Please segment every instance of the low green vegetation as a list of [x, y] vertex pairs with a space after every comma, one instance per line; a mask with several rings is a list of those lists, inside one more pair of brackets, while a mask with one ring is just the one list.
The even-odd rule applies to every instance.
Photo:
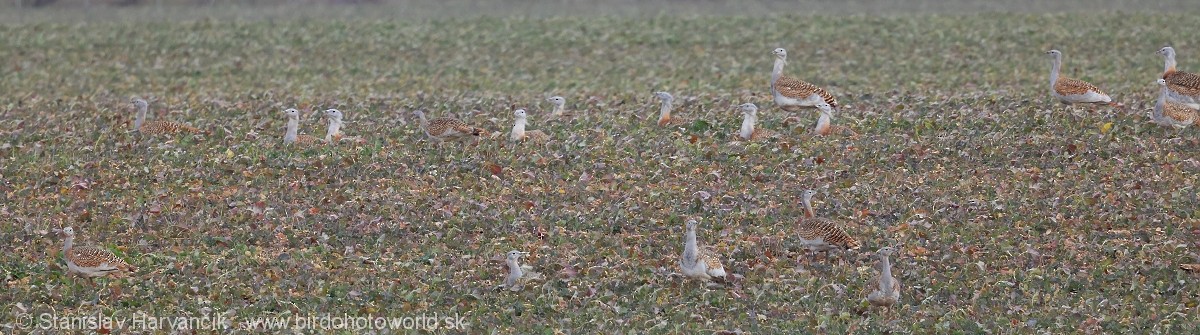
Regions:
[[[265, 316], [353, 315], [402, 316], [460, 314], [474, 333], [703, 333], [737, 330], [753, 333], [1197, 333], [1197, 275], [1178, 266], [1197, 262], [1200, 230], [1198, 130], [1175, 131], [1147, 123], [1163, 61], [1154, 52], [1165, 44], [1177, 47], [1181, 70], [1200, 71], [1200, 36], [1183, 28], [1200, 26], [1197, 13], [1108, 13], [1100, 14], [984, 14], [869, 16], [685, 16], [556, 18], [239, 20], [32, 22], [0, 27], [0, 245], [0, 326], [29, 315], [189, 315], [222, 314], [238, 323]], [[805, 138], [817, 113], [797, 113], [798, 124], [771, 103], [767, 83], [775, 47], [789, 48], [788, 73], [826, 87], [844, 103], [833, 122], [856, 129], [860, 137]], [[486, 139], [437, 147], [426, 141], [410, 111], [453, 117], [502, 133], [511, 127], [513, 108], [528, 109], [530, 126], [554, 137], [545, 147]], [[804, 188], [817, 188], [817, 214], [837, 219], [864, 242], [863, 250], [818, 257], [811, 267], [789, 229], [801, 215], [799, 195]], [[130, 279], [100, 279], [98, 291], [67, 275], [55, 229], [73, 226], [83, 242], [107, 247], [141, 269]], [[700, 240], [723, 254], [734, 283], [722, 290], [668, 276], [674, 270], [688, 216], [701, 221]], [[1047, 94], [1050, 47], [1064, 51], [1064, 75], [1089, 80], [1125, 107], [1066, 110]], [[346, 113], [346, 133], [366, 137], [366, 144], [302, 148], [281, 145], [286, 107], [302, 110], [301, 132], [324, 135], [317, 111], [336, 107]], [[901, 303], [890, 312], [862, 307], [874, 268], [873, 250], [896, 244], [895, 274], [903, 282]], [[205, 138], [144, 137], [129, 133], [132, 96], [150, 99], [152, 119], [178, 120], [214, 132]], [[786, 134], [780, 142], [730, 143], [741, 119], [736, 104], [757, 102], [762, 126]], [[494, 290], [505, 278], [503, 253], [514, 249], [547, 279], [515, 292]], [[653, 90], [674, 93], [678, 116], [694, 120], [685, 130], [656, 127]], [[546, 96], [565, 96], [572, 118], [551, 119]]]

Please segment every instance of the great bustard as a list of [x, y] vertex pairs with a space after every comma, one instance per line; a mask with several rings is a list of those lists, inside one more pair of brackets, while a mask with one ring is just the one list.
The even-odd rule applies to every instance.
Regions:
[[672, 116], [672, 111], [674, 100], [674, 98], [669, 92], [654, 92], [656, 98], [660, 99], [661, 104], [657, 124], [664, 127], [671, 126], [680, 126], [687, 123], [687, 120]]
[[1200, 117], [1197, 110], [1191, 108], [1186, 105], [1173, 102], [1169, 100], [1169, 84], [1167, 80], [1160, 78], [1155, 81], [1160, 87], [1160, 94], [1152, 114], [1152, 120], [1157, 123], [1164, 126], [1169, 126], [1178, 129], [1182, 129], [1195, 124]]
[[714, 278], [719, 278], [724, 279], [726, 275], [726, 271], [721, 263], [719, 255], [711, 249], [698, 244], [697, 239], [697, 229], [698, 223], [695, 219], [690, 219], [686, 222], [685, 229], [684, 249], [679, 261], [679, 268], [682, 274], [688, 277], [699, 279], [706, 281], [710, 281]]
[[293, 108], [285, 109], [285, 114], [288, 119], [285, 134], [283, 139], [285, 144], [311, 145], [316, 143], [320, 140], [313, 136], [305, 134], [298, 134], [299, 122], [299, 111]]
[[773, 50], [775, 60], [771, 78], [771, 91], [776, 105], [786, 111], [793, 112], [805, 108], [814, 108], [818, 102], [823, 102], [835, 108], [839, 106], [836, 98], [825, 90], [817, 86], [799, 79], [783, 75], [783, 69], [787, 62], [787, 51], [781, 47]]
[[1060, 75], [1060, 71], [1062, 62], [1062, 53], [1057, 50], [1050, 50], [1045, 53], [1052, 59], [1052, 67], [1050, 75], [1050, 91], [1052, 96], [1064, 104], [1068, 105], [1079, 104], [1096, 104], [1113, 105], [1111, 97], [1095, 86], [1091, 84], [1081, 80], [1066, 77]]
[[900, 281], [895, 278], [892, 274], [892, 269], [890, 257], [895, 251], [893, 247], [882, 247], [878, 252], [880, 272], [879, 276], [874, 279], [878, 286], [875, 290], [868, 294], [867, 300], [871, 305], [889, 308], [898, 302], [900, 295]]
[[133, 98], [131, 104], [136, 108], [136, 114], [133, 126], [133, 130], [142, 134], [149, 135], [186, 133], [195, 134], [207, 134], [208, 132], [181, 123], [169, 121], [146, 121], [148, 109], [148, 104], [145, 100], [138, 98]]
[[512, 291], [518, 291], [523, 287], [525, 283], [542, 278], [541, 274], [533, 270], [532, 266], [522, 266], [519, 262], [519, 258], [525, 253], [515, 250], [507, 252], [505, 261], [509, 271], [504, 282], [498, 287]]
[[420, 125], [422, 129], [429, 138], [434, 141], [440, 143], [447, 139], [456, 139], [468, 137], [478, 137], [488, 132], [484, 129], [475, 127], [457, 119], [446, 117], [440, 117], [431, 119], [427, 119], [423, 111], [418, 110], [413, 112], [420, 120]]
[[551, 103], [553, 107], [551, 114], [551, 116], [557, 117], [565, 115], [565, 105], [566, 101], [564, 97], [560, 96], [553, 96], [545, 100]]
[[810, 189], [804, 191], [802, 195], [802, 202], [805, 208], [806, 214], [797, 225], [797, 233], [802, 247], [813, 253], [840, 249], [851, 250], [858, 249], [861, 245], [859, 241], [842, 229], [837, 221], [828, 218], [816, 216], [811, 203], [813, 196], [818, 192]]
[[1175, 50], [1171, 46], [1166, 46], [1155, 52], [1165, 58], [1165, 67], [1162, 77], [1166, 82], [1169, 89], [1169, 101], [1184, 104], [1193, 109], [1200, 109], [1200, 75], [1176, 70]]
[[528, 125], [527, 112], [523, 109], [518, 109], [514, 111], [514, 118], [515, 116], [514, 126], [510, 134], [509, 139], [514, 142], [529, 141], [536, 143], [546, 143], [549, 139], [550, 136], [540, 130], [526, 130], [526, 126]]
[[852, 136], [858, 136], [858, 133], [848, 127], [836, 125], [832, 125], [832, 115], [834, 112], [831, 106], [823, 102], [816, 103], [820, 116], [813, 129], [811, 135], [814, 136], [826, 136], [834, 134], [842, 134]]
[[738, 106], [739, 111], [743, 114], [743, 121], [738, 133], [738, 137], [747, 141], [759, 141], [777, 137], [778, 133], [770, 130], [761, 128], [757, 126], [758, 118], [757, 113], [758, 109], [756, 105], [752, 103], [746, 103]]
[[344, 141], [360, 144], [365, 143], [365, 139], [359, 136], [347, 136], [342, 132], [342, 128], [345, 124], [343, 119], [344, 115], [339, 109], [328, 109], [324, 111], [325, 118], [328, 120], [328, 126], [325, 138], [326, 143], [335, 144]]
[[65, 237], [63, 248], [64, 256], [69, 272], [84, 277], [91, 283], [93, 278], [111, 275], [120, 276], [138, 269], [107, 250], [92, 246], [78, 246], [74, 244], [75, 232], [72, 227], [66, 227], [61, 231]]

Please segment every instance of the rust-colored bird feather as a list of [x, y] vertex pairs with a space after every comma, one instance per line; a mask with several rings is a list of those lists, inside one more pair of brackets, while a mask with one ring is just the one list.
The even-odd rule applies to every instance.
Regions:
[[421, 119], [424, 130], [429, 137], [439, 142], [443, 140], [473, 136], [477, 137], [489, 133], [486, 129], [475, 127], [457, 119], [446, 117], [440, 117], [426, 120], [424, 113], [420, 111], [413, 112]]
[[305, 134], [297, 135], [295, 143], [301, 145], [312, 145], [316, 144], [321, 141], [321, 140], [313, 136]]
[[1177, 93], [1190, 96], [1200, 96], [1200, 75], [1176, 70], [1169, 70], [1164, 73], [1162, 78], [1167, 80], [1168, 88]]
[[1185, 106], [1173, 103], [1169, 103], [1164, 106], [1163, 115], [1166, 117], [1172, 118], [1181, 124], [1193, 124], [1200, 120], [1200, 115], [1198, 115], [1198, 111]]
[[75, 264], [82, 267], [96, 267], [107, 264], [123, 271], [136, 271], [137, 268], [127, 263], [123, 260], [117, 257], [112, 253], [106, 250], [91, 246], [77, 246], [71, 248], [68, 252], [67, 257]]
[[179, 123], [168, 121], [148, 121], [143, 124], [139, 131], [144, 134], [154, 135], [161, 134], [178, 134], [182, 133], [199, 134], [205, 134], [206, 132], [194, 127], [189, 126]]
[[806, 240], [813, 240], [820, 239], [828, 244], [846, 249], [856, 249], [861, 247], [861, 243], [856, 239], [847, 233], [834, 221], [830, 219], [821, 217], [814, 217], [810, 218], [802, 218], [797, 226], [797, 235]]
[[794, 78], [786, 76], [782, 76], [775, 82], [774, 87], [780, 94], [793, 99], [803, 99], [815, 94], [819, 95], [826, 103], [835, 108], [839, 106], [836, 98], [824, 89], [810, 83]]
[[1103, 95], [1107, 95], [1096, 86], [1081, 80], [1060, 76], [1054, 86], [1055, 91], [1062, 95], [1083, 95], [1092, 92], [1098, 93]]
[[74, 241], [75, 233], [71, 227], [65, 227], [62, 232], [66, 237], [63, 246], [64, 257], [67, 263], [69, 272], [88, 278], [99, 277], [111, 275], [119, 276], [137, 269], [107, 250], [92, 246], [75, 246]]

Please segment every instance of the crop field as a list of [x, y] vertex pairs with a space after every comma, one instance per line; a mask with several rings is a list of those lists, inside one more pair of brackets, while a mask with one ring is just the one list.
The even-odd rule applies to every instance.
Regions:
[[[0, 270], [0, 333], [46, 332], [44, 316], [222, 316], [236, 329], [260, 318], [322, 315], [378, 317], [461, 316], [467, 329], [438, 329], [431, 333], [567, 334], [618, 333], [1035, 333], [1200, 334], [1200, 276], [1180, 266], [1200, 262], [1200, 129], [1173, 130], [1150, 123], [1164, 60], [1154, 52], [1166, 44], [1178, 50], [1179, 70], [1200, 72], [1200, 13], [1188, 11], [1071, 13], [908, 13], [877, 15], [798, 13], [442, 17], [399, 20], [377, 14], [358, 19], [344, 13], [290, 20], [279, 16], [155, 19], [53, 20], [43, 13], [0, 24]], [[852, 128], [859, 136], [808, 137], [816, 111], [785, 112], [773, 104], [768, 85], [775, 47], [789, 50], [787, 73], [826, 88], [842, 103], [832, 123]], [[816, 214], [838, 220], [864, 247], [812, 257], [797, 245], [794, 227], [803, 214], [800, 193], [813, 188]], [[138, 268], [126, 278], [81, 279], [67, 273], [59, 230], [73, 226], [77, 242], [106, 248]], [[716, 287], [674, 275], [683, 245], [685, 220], [699, 220], [699, 240], [720, 253], [730, 279]], [[1049, 49], [1063, 50], [1063, 74], [1089, 81], [1111, 94], [1122, 107], [1066, 107], [1049, 96]], [[301, 110], [300, 132], [324, 136], [321, 111], [334, 107], [346, 113], [345, 133], [366, 141], [306, 147], [282, 144], [287, 107]], [[432, 117], [451, 116], [501, 135], [438, 145], [425, 137], [412, 113], [420, 109]], [[875, 250], [895, 245], [893, 271], [902, 284], [900, 302], [889, 310], [863, 302], [877, 272]], [[212, 132], [204, 136], [154, 136], [132, 133], [132, 97], [149, 100], [151, 120], [175, 120]], [[733, 140], [742, 119], [736, 105], [757, 103], [761, 127], [783, 133], [778, 140], [748, 143]], [[508, 273], [503, 257], [510, 250], [528, 252], [520, 260], [544, 276], [515, 292], [497, 289]], [[552, 136], [546, 144], [508, 142], [516, 107], [529, 111], [529, 126]], [[658, 127], [656, 90], [674, 93], [680, 127]], [[568, 117], [552, 118], [547, 96], [565, 96]]]

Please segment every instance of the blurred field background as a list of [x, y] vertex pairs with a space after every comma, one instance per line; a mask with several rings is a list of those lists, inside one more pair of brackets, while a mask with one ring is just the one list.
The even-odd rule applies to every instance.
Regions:
[[[644, 17], [663, 14], [721, 16], [784, 14], [808, 16], [841, 15], [962, 14], [998, 12], [1017, 13], [1147, 12], [1197, 11], [1200, 7], [1195, 1], [1179, 0], [1140, 1], [1136, 0], [1087, 0], [1069, 1], [1035, 0], [985, 1], [973, 0], [913, 0], [891, 1], [865, 0], [804, 0], [794, 1], [772, 0], [695, 1], [685, 0], [604, 0], [600, 1], [572, 0], [535, 1], [529, 0], [448, 0], [444, 1], [394, 0], [7, 0], [0, 4], [0, 8], [7, 9], [0, 16], [17, 22], [49, 20], [114, 19], [163, 20], [170, 19], [216, 17], [224, 18], [371, 17], [418, 19], [491, 16], [495, 17], [602, 16]], [[38, 9], [24, 12], [18, 9]]]
[[[391, 2], [347, 6], [326, 2], [142, 2], [129, 6], [61, 1], [41, 6], [9, 1], [0, 12], [0, 243], [9, 246], [0, 256], [0, 332], [15, 331], [10, 320], [29, 314], [223, 313], [240, 322], [255, 316], [334, 314], [402, 316], [423, 313], [464, 314], [474, 333], [707, 333], [737, 330], [753, 333], [1197, 333], [1197, 276], [1179, 268], [1200, 258], [1199, 140], [1195, 129], [1176, 131], [1148, 123], [1164, 61], [1153, 52], [1165, 44], [1177, 48], [1181, 70], [1200, 71], [1200, 2], [1054, 1], [548, 2], [505, 1]], [[826, 87], [845, 104], [834, 123], [853, 127], [862, 137], [802, 138], [816, 114], [798, 113], [804, 124], [788, 123], [770, 101], [767, 84], [774, 47], [789, 48], [788, 73]], [[435, 147], [426, 141], [409, 112], [421, 108], [433, 116], [451, 115], [501, 133], [511, 128], [513, 108], [529, 109], [531, 126], [553, 135], [546, 147], [491, 141]], [[827, 265], [803, 266], [789, 228], [801, 214], [797, 201], [803, 188], [817, 188], [817, 213], [840, 220], [866, 245], [861, 252], [835, 254]], [[102, 294], [66, 275], [55, 228], [74, 226], [85, 243], [107, 246], [141, 269], [132, 280], [100, 280]], [[676, 265], [686, 216], [701, 219], [700, 239], [725, 255], [725, 266], [740, 278], [725, 290], [711, 290], [666, 276]], [[347, 113], [347, 133], [367, 137], [366, 145], [298, 149], [279, 144], [288, 107], [303, 110], [302, 132], [323, 134], [316, 111], [336, 107]], [[1064, 51], [1064, 74], [1094, 82], [1126, 107], [1069, 112], [1047, 94], [1050, 47]], [[891, 313], [860, 306], [875, 271], [871, 252], [885, 245], [900, 245], [894, 269], [904, 285], [901, 304]], [[131, 96], [150, 99], [152, 119], [183, 121], [215, 132], [204, 139], [146, 138], [128, 134]], [[532, 252], [525, 260], [549, 278], [516, 293], [492, 290], [505, 276], [501, 254], [512, 249]], [[734, 105], [757, 102], [763, 127], [789, 134], [782, 142], [730, 144], [741, 118]], [[653, 126], [658, 90], [675, 93], [678, 115], [696, 120], [683, 130]], [[563, 95], [575, 119], [553, 120], [545, 97]]]

